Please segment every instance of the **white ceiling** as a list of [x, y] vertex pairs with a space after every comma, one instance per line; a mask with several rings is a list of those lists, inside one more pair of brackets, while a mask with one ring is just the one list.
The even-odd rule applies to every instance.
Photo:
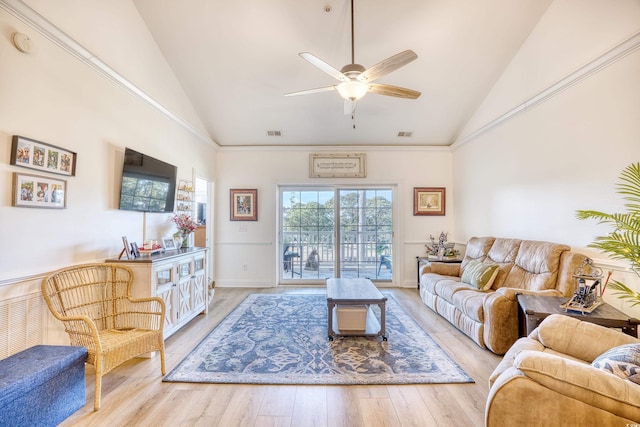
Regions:
[[[537, 23], [552, 0], [355, 0], [355, 61], [366, 68], [403, 50], [411, 49], [419, 55], [416, 60], [376, 81], [420, 91], [422, 95], [416, 101], [368, 93], [358, 104], [354, 130], [352, 118], [343, 114], [343, 102], [336, 91], [284, 98], [285, 93], [335, 84], [335, 80], [298, 56], [300, 52], [309, 51], [338, 69], [351, 62], [350, 0], [133, 0], [213, 140], [222, 146], [291, 145], [448, 145], [453, 142]], [[267, 136], [269, 130], [281, 130], [281, 137]], [[413, 132], [410, 138], [396, 136], [401, 131]]]

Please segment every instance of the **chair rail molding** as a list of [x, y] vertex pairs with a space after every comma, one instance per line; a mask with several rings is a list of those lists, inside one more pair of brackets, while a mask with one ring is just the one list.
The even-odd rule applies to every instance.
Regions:
[[498, 126], [518, 115], [531, 109], [545, 102], [557, 94], [606, 68], [626, 56], [637, 50], [640, 46], [640, 31], [639, 31], [606, 51], [596, 58], [590, 61], [564, 77], [530, 97], [520, 104], [512, 108], [484, 125], [469, 133], [458, 138], [451, 146], [452, 150], [457, 148]]

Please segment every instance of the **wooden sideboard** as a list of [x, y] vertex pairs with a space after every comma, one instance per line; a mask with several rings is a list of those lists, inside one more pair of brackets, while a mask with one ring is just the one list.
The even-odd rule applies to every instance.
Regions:
[[133, 272], [132, 297], [160, 296], [163, 300], [166, 306], [164, 329], [164, 338], [167, 338], [199, 314], [208, 312], [208, 289], [206, 269], [206, 258], [207, 248], [201, 247], [173, 250], [151, 255], [144, 255], [135, 259], [125, 260], [112, 259], [105, 262], [121, 263], [130, 268]]

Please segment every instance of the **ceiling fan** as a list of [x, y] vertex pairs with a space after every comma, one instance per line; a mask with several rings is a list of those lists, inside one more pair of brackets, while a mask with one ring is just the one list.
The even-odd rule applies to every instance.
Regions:
[[351, 0], [351, 63], [338, 70], [316, 56], [308, 52], [299, 53], [300, 56], [322, 71], [337, 79], [340, 83], [330, 86], [288, 93], [284, 96], [296, 96], [336, 90], [344, 100], [344, 112], [347, 116], [355, 112], [357, 101], [369, 92], [389, 96], [411, 99], [416, 99], [422, 94], [417, 91], [392, 85], [372, 83], [373, 81], [390, 73], [416, 59], [417, 55], [411, 50], [406, 50], [390, 57], [366, 69], [361, 65], [355, 63], [354, 44], [354, 0]]

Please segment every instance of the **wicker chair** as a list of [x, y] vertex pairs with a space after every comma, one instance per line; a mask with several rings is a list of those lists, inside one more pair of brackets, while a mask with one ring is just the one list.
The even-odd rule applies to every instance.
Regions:
[[165, 314], [165, 306], [163, 301], [156, 297], [137, 299], [131, 297], [132, 272], [128, 267], [117, 264], [97, 263], [80, 265], [61, 269], [48, 275], [42, 282], [42, 290], [45, 301], [53, 315], [64, 323], [66, 332], [70, 335], [71, 345], [87, 347], [88, 353], [87, 363], [92, 364], [96, 372], [94, 410], [100, 409], [101, 385], [102, 376], [129, 359], [153, 351], [160, 351], [162, 376], [166, 374], [163, 333], [163, 326]]

